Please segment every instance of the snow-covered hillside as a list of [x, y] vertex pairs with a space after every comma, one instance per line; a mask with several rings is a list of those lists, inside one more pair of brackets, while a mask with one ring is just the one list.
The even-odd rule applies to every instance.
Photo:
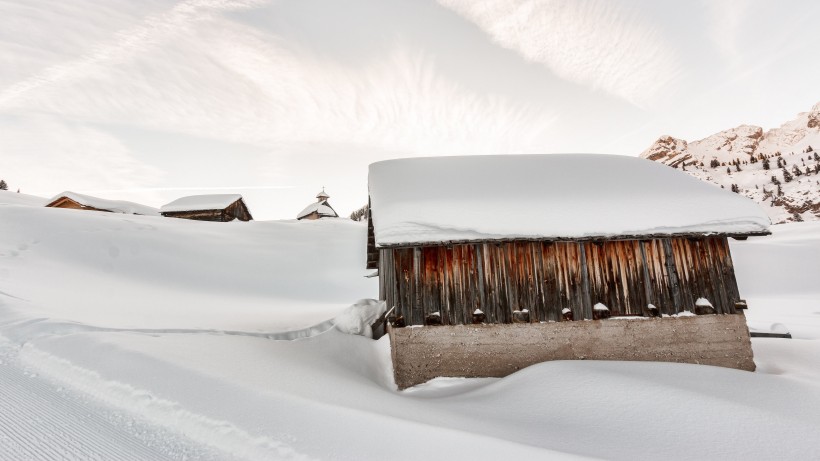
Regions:
[[689, 142], [669, 136], [662, 136], [640, 156], [686, 171], [691, 175], [745, 195], [760, 203], [766, 210], [774, 223], [820, 219], [820, 131], [820, 102], [811, 111], [799, 114], [797, 118], [785, 123], [780, 127], [765, 131], [761, 127], [744, 125], [718, 133], [698, 141]]
[[749, 321], [762, 330], [781, 322], [797, 339], [753, 339], [757, 373], [685, 364], [576, 361], [542, 363], [501, 379], [440, 379], [399, 393], [391, 375], [389, 342], [344, 334], [334, 329], [304, 329], [304, 339], [283, 342], [281, 331], [304, 328], [334, 317], [359, 298], [376, 297], [376, 280], [364, 276], [366, 226], [346, 220], [211, 223], [154, 217], [0, 204], [0, 456], [0, 460], [237, 459], [623, 459], [812, 459], [820, 450], [820, 341], [819, 288], [813, 279], [820, 271], [820, 222], [773, 226], [774, 235], [732, 243], [739, 281], [750, 306]]
[[13, 204], [33, 206], [43, 206], [48, 203], [48, 199], [46, 198], [4, 190], [0, 190], [0, 204]]

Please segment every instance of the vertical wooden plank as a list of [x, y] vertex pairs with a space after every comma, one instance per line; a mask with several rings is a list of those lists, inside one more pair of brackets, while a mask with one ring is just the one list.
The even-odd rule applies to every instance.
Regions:
[[536, 294], [535, 305], [530, 313], [530, 321], [535, 322], [543, 322], [549, 320], [546, 311], [546, 277], [544, 274], [544, 259], [543, 244], [540, 242], [533, 242], [529, 249], [532, 251], [533, 271], [533, 277], [535, 277], [535, 285], [537, 290]]
[[671, 311], [673, 314], [681, 311], [683, 306], [680, 283], [676, 267], [672, 248], [671, 239], [662, 239], [665, 263], [665, 270], [673, 304]]
[[586, 258], [583, 244], [579, 243], [575, 245], [576, 250], [575, 261], [576, 261], [577, 281], [580, 285], [580, 295], [577, 299], [581, 299], [584, 304], [583, 309], [583, 318], [588, 319], [592, 319], [592, 306], [591, 297], [589, 291], [589, 285], [586, 267]]
[[459, 323], [452, 309], [452, 307], [449, 301], [448, 279], [450, 271], [446, 258], [446, 247], [438, 245], [436, 254], [437, 258], [437, 263], [439, 267], [441, 274], [440, 280], [441, 284], [439, 295], [441, 308], [442, 308], [442, 319], [444, 324], [449, 325], [457, 324]]
[[478, 307], [485, 313], [493, 311], [489, 306], [489, 299], [484, 269], [485, 267], [486, 258], [484, 252], [484, 245], [480, 244], [473, 244], [472, 246], [474, 255], [473, 264], [475, 268], [475, 279], [478, 290]]
[[728, 238], [724, 237], [721, 237], [718, 242], [722, 257], [721, 258], [721, 268], [723, 283], [727, 290], [727, 294], [732, 304], [741, 299], [741, 297], [737, 283], [731, 255], [730, 247], [728, 243]]
[[638, 241], [639, 246], [642, 269], [643, 285], [645, 302], [643, 304], [642, 309], [643, 315], [648, 315], [647, 305], [651, 303], [657, 306], [653, 300], [655, 295], [653, 283], [650, 277], [649, 266], [649, 262], [647, 259], [647, 254], [644, 241]]

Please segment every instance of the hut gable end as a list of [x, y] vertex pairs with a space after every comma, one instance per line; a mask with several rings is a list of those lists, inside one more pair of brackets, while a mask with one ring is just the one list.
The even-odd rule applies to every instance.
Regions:
[[130, 214], [153, 216], [158, 216], [159, 212], [157, 209], [136, 203], [127, 201], [114, 200], [104, 199], [74, 192], [66, 191], [52, 198], [45, 206], [47, 207], [109, 212], [115, 213]]
[[241, 221], [249, 221], [253, 218], [241, 195], [235, 194], [217, 194], [215, 195], [203, 195], [183, 197], [163, 206], [161, 210], [162, 215], [168, 217], [207, 221], [228, 222], [237, 219]]

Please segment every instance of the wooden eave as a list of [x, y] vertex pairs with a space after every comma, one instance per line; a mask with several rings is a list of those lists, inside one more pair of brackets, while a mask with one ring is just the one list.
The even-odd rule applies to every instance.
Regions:
[[227, 209], [192, 209], [194, 210], [176, 211], [169, 211], [161, 212], [162, 215], [178, 214], [199, 213], [217, 212], [218, 213], [224, 212]]
[[698, 233], [652, 234], [628, 235], [602, 236], [569, 237], [509, 238], [470, 240], [421, 241], [396, 244], [376, 244], [376, 249], [394, 249], [427, 246], [443, 246], [467, 244], [500, 244], [516, 242], [572, 242], [605, 241], [646, 240], [673, 238], [679, 238], [700, 239], [710, 237], [730, 237], [741, 241], [751, 236], [764, 236], [771, 235], [770, 231], [764, 232], [734, 233]]
[[250, 221], [253, 219], [251, 214], [248, 209], [243, 200], [240, 199], [232, 203], [224, 208], [210, 209], [195, 209], [175, 211], [161, 211], [160, 213], [164, 216], [176, 214], [201, 213], [223, 213], [232, 207], [236, 205], [240, 206], [248, 216]]
[[97, 208], [92, 206], [86, 205], [68, 197], [62, 196], [45, 205], [45, 207], [49, 207], [64, 208], [60, 205], [62, 205], [69, 202], [76, 205], [79, 208], [72, 208], [75, 209], [88, 210], [106, 212], [113, 212], [110, 210]]

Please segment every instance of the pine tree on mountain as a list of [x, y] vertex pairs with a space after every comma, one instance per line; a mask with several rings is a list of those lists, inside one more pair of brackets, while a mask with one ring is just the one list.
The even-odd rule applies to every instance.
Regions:
[[770, 163], [768, 159], [769, 158], [765, 158], [762, 163], [764, 171], [765, 170], [769, 170], [770, 168]]
[[791, 182], [793, 178], [792, 174], [788, 172], [785, 168], [782, 168], [783, 177], [785, 182], [787, 183]]
[[740, 164], [738, 161], [735, 165], [736, 167], [737, 172], [740, 172], [741, 171]]
[[8, 186], [6, 182], [4, 180], [0, 179], [0, 190], [8, 190]]
[[815, 161], [816, 161], [820, 162], [820, 154], [819, 156], [817, 152], [814, 152], [813, 156]]
[[719, 165], [720, 167], [720, 162], [716, 159], [713, 158], [710, 162], [710, 167], [713, 168], [717, 168]]
[[779, 196], [783, 196], [782, 188], [781, 188], [780, 184], [778, 184], [777, 189], [777, 195]]
[[727, 169], [727, 174], [731, 175], [731, 170], [728, 166]]
[[808, 176], [811, 172], [808, 166], [807, 168], [806, 166], [805, 170], [805, 174]]
[[797, 165], [793, 165], [793, 166], [792, 170], [795, 176], [801, 176], [802, 174], [802, 173], [798, 167]]
[[737, 184], [732, 184], [731, 187], [731, 191], [739, 194], [740, 193], [739, 188]]

